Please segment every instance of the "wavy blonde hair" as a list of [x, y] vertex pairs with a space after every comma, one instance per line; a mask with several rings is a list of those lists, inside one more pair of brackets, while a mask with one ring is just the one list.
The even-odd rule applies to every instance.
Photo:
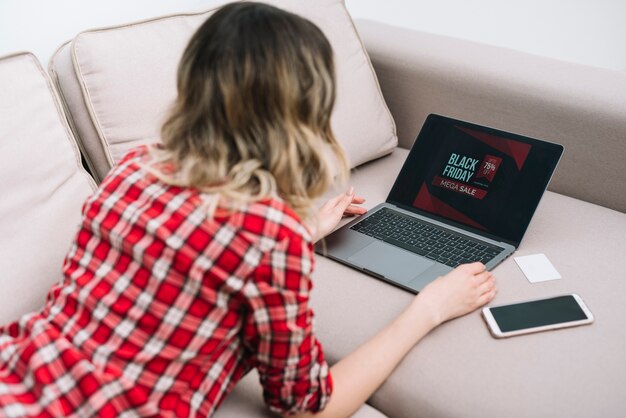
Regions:
[[[305, 19], [277, 8], [261, 3], [239, 2], [224, 6], [211, 16], [194, 34], [185, 50], [178, 68], [177, 81], [178, 96], [161, 130], [163, 146], [152, 150], [151, 171], [168, 184], [196, 188], [210, 195], [210, 213], [219, 205], [231, 208], [279, 195], [303, 219], [311, 219], [313, 200], [322, 195], [333, 183], [333, 173], [345, 180], [348, 168], [345, 155], [332, 132], [330, 120], [335, 98], [335, 77], [332, 50], [329, 42], [317, 26]], [[173, 170], [160, 169], [163, 165], [172, 166]]]

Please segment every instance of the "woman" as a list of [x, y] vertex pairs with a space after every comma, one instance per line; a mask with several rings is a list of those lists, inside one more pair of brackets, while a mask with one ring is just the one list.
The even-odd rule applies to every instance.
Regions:
[[162, 130], [162, 146], [140, 147], [124, 157], [84, 205], [82, 224], [64, 264], [65, 280], [51, 290], [45, 308], [0, 329], [0, 416], [210, 416], [241, 377], [255, 366], [259, 372], [267, 405], [281, 414], [343, 417], [355, 411], [385, 379], [409, 349], [438, 324], [471, 311], [491, 300], [495, 294], [494, 278], [480, 264], [464, 265], [429, 285], [387, 328], [330, 369], [312, 329], [312, 314], [309, 304], [314, 243], [334, 228], [344, 214], [364, 213], [352, 189], [315, 211], [312, 202], [329, 188], [337, 166], [345, 176], [346, 160], [329, 126], [335, 95], [332, 49], [320, 30], [309, 21], [267, 5], [239, 2], [220, 9], [200, 27], [185, 50], [178, 72], [178, 98]]

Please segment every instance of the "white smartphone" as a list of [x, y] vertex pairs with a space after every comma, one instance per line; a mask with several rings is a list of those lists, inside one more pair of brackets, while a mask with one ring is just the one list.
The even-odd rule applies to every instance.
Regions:
[[493, 336], [497, 338], [502, 338], [531, 333], [561, 328], [578, 326], [592, 323], [594, 319], [593, 315], [579, 295], [574, 294], [527, 301], [519, 303], [483, 308], [482, 314]]

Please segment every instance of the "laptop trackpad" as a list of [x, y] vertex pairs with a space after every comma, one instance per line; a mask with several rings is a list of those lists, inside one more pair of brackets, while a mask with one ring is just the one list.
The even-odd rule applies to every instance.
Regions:
[[348, 258], [350, 262], [384, 276], [385, 278], [392, 279], [400, 283], [405, 284], [409, 282], [434, 264], [434, 262], [406, 251], [381, 242], [374, 242], [367, 246]]

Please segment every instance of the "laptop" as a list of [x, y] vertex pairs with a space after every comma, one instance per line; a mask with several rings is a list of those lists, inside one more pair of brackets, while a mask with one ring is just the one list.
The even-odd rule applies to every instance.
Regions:
[[514, 252], [519, 245], [554, 172], [563, 151], [562, 145], [523, 136], [438, 115], [430, 114], [426, 120], [385, 202], [330, 234], [316, 249], [321, 254], [414, 293], [421, 291], [428, 283], [452, 270], [460, 264], [481, 261], [490, 271]]

